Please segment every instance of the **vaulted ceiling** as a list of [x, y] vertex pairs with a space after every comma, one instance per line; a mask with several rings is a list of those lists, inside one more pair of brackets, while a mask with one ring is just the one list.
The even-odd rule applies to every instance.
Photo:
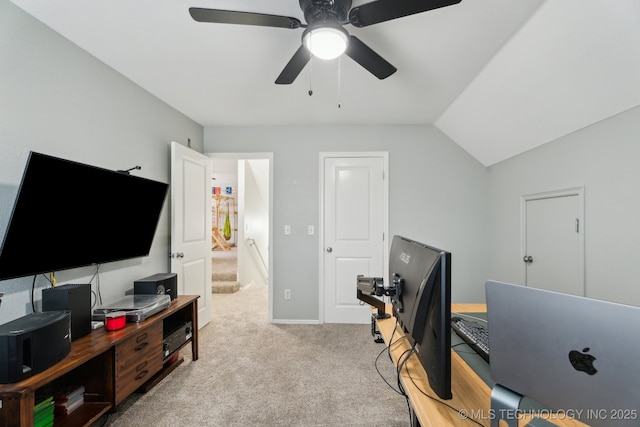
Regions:
[[[640, 104], [640, 1], [634, 0], [463, 0], [458, 4], [361, 28], [348, 25], [344, 27], [399, 70], [381, 81], [347, 56], [329, 62], [313, 58], [291, 85], [277, 85], [273, 83], [300, 45], [303, 28], [293, 29], [195, 22], [188, 13], [190, 7], [256, 12], [305, 19], [297, 0], [252, 1], [248, 0], [11, 0], [15, 4], [131, 80], [203, 126], [303, 125], [322, 124], [433, 124], [486, 166], [491, 165]], [[354, 0], [353, 7], [367, 2]]]

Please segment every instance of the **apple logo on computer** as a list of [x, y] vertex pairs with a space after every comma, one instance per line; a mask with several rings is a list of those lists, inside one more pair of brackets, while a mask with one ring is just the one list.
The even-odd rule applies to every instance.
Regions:
[[571, 364], [575, 370], [587, 373], [589, 375], [593, 375], [597, 373], [597, 369], [593, 366], [593, 362], [597, 359], [593, 355], [589, 354], [590, 348], [586, 347], [581, 351], [573, 350], [569, 352], [569, 359]]

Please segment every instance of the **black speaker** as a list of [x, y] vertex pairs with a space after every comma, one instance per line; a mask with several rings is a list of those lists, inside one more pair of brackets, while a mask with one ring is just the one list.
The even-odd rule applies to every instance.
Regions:
[[142, 279], [136, 280], [134, 283], [134, 294], [166, 294], [170, 296], [171, 300], [174, 300], [177, 296], [177, 277], [176, 273], [159, 273]]
[[66, 310], [71, 312], [71, 339], [75, 340], [90, 333], [91, 331], [91, 284], [67, 284], [42, 290], [42, 311]]
[[50, 311], [33, 313], [4, 324], [0, 326], [0, 383], [4, 384], [17, 382], [43, 371], [65, 358], [70, 351], [71, 344], [69, 332], [70, 326], [70, 313], [66, 311]]

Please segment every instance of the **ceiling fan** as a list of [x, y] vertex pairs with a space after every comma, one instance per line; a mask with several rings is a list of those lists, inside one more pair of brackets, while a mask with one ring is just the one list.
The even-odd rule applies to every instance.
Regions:
[[309, 61], [311, 55], [324, 59], [333, 59], [344, 53], [379, 79], [385, 79], [395, 72], [396, 68], [384, 59], [359, 39], [346, 31], [342, 26], [349, 24], [359, 28], [459, 3], [462, 0], [378, 0], [352, 8], [352, 0], [298, 0], [304, 15], [306, 25], [297, 18], [257, 13], [199, 8], [193, 7], [188, 10], [194, 20], [199, 22], [250, 25], [292, 29], [305, 28], [302, 37], [302, 44], [294, 54], [276, 80], [275, 84], [291, 84]]

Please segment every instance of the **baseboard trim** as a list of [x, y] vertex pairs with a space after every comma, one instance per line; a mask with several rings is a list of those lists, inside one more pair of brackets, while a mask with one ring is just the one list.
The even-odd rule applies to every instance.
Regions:
[[316, 319], [273, 319], [272, 322], [274, 324], [320, 324], [320, 321]]

